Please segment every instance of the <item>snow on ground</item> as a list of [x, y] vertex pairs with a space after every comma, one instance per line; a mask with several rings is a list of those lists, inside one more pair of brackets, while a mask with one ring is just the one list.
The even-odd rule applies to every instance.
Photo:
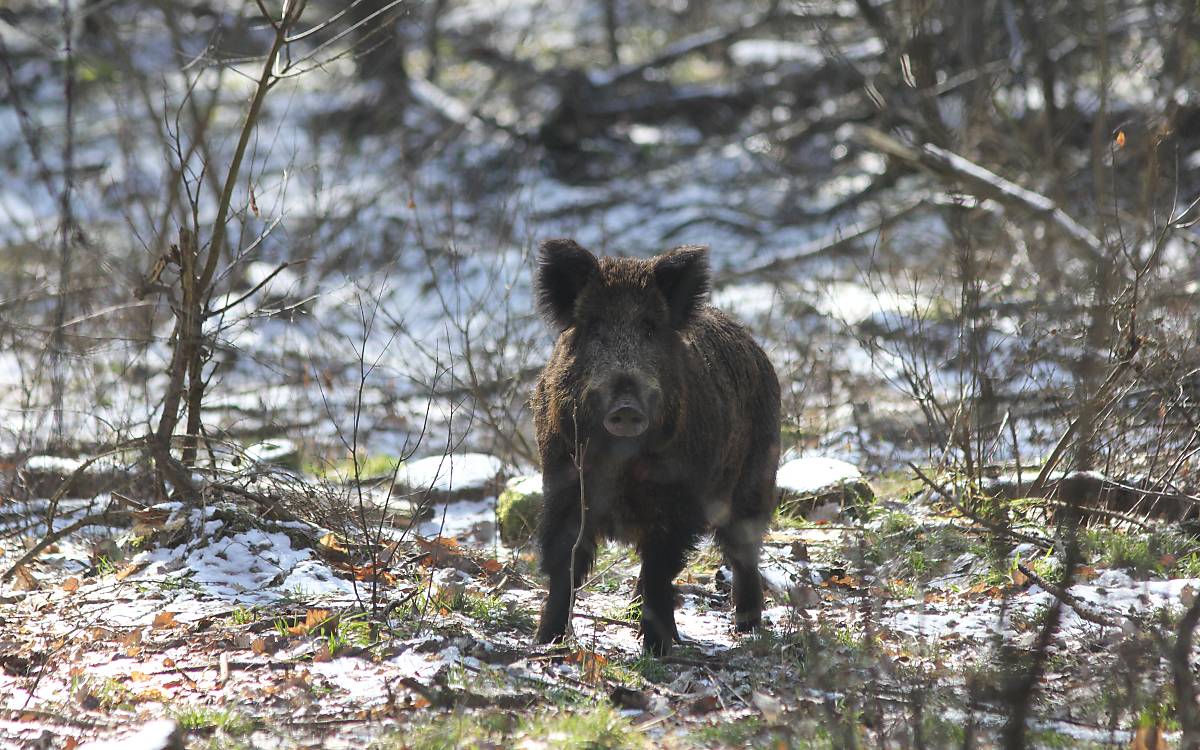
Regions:
[[397, 473], [397, 481], [404, 486], [416, 489], [428, 489], [444, 492], [452, 490], [459, 491], [484, 488], [495, 481], [505, 468], [504, 462], [494, 456], [478, 453], [465, 453], [433, 456], [404, 464]]
[[805, 457], [788, 461], [779, 468], [776, 479], [776, 484], [780, 489], [798, 494], [813, 493], [841, 483], [862, 480], [862, 475], [859, 469], [852, 464], [838, 459], [823, 457]]

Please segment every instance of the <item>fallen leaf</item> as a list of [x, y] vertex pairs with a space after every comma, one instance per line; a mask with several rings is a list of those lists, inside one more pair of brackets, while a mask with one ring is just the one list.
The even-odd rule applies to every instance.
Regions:
[[1164, 728], [1160, 725], [1152, 725], [1150, 726], [1139, 726], [1136, 731], [1132, 742], [1130, 746], [1130, 750], [1160, 750], [1167, 747], [1164, 735]]
[[313, 662], [318, 663], [330, 662], [333, 658], [329, 648], [328, 642], [322, 642], [313, 656]]
[[150, 676], [143, 672], [139, 671], [132, 671], [129, 676], [130, 680], [134, 682], [144, 682], [150, 680]]
[[28, 571], [27, 566], [22, 565], [17, 567], [14, 571], [15, 581], [12, 588], [17, 591], [33, 591], [39, 589], [39, 584], [36, 578]]
[[600, 654], [586, 649], [580, 649], [573, 652], [566, 657], [565, 661], [578, 664], [583, 675], [586, 680], [593, 683], [600, 683], [603, 679], [603, 669], [608, 663], [607, 658]]
[[74, 592], [78, 590], [80, 586], [80, 582], [79, 578], [73, 576], [67, 578], [62, 585], [63, 590], [69, 592]]
[[118, 571], [115, 576], [118, 581], [124, 580], [129, 576], [147, 566], [147, 562], [143, 562], [139, 563], [132, 563], [128, 564]]
[[344, 554], [347, 553], [347, 549], [334, 533], [330, 532], [321, 537], [318, 543], [320, 546], [332, 551]]
[[370, 564], [368, 565], [355, 567], [351, 568], [356, 580], [365, 582], [378, 581], [389, 585], [393, 585], [397, 582], [395, 576], [387, 570], [384, 565]]
[[151, 626], [155, 629], [165, 629], [179, 626], [180, 624], [175, 619], [175, 612], [169, 611], [163, 611], [156, 615]]
[[163, 659], [163, 663], [164, 667], [169, 668], [174, 668], [176, 664], [174, 660], [168, 657]]
[[164, 509], [151, 508], [147, 509], [134, 511], [132, 514], [135, 526], [135, 533], [152, 531], [159, 528], [163, 527], [170, 516], [171, 511]]
[[328, 633], [337, 625], [337, 619], [331, 610], [323, 609], [308, 609], [306, 614], [304, 622], [288, 628], [288, 632], [293, 635], [304, 635], [312, 633]]
[[487, 559], [480, 564], [483, 571], [489, 574], [493, 574], [498, 572], [503, 569], [503, 564], [494, 559]]
[[277, 639], [273, 636], [255, 638], [250, 645], [251, 651], [256, 654], [261, 655], [273, 653], [277, 645]]

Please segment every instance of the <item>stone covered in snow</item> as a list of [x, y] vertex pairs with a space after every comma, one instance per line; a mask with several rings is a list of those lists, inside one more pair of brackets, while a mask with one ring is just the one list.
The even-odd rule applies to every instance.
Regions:
[[851, 509], [874, 498], [872, 490], [857, 467], [844, 461], [825, 457], [807, 457], [786, 461], [777, 472], [777, 489], [781, 496], [780, 513], [790, 517], [805, 517], [815, 509], [830, 504], [835, 504], [843, 509]]
[[397, 471], [396, 483], [410, 492], [420, 494], [427, 493], [441, 501], [478, 500], [497, 495], [502, 485], [504, 464], [499, 458], [481, 453], [437, 455], [403, 464]]

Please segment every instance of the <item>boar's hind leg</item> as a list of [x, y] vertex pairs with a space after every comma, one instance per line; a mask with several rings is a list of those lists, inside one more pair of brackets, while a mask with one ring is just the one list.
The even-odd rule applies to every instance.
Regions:
[[677, 535], [673, 538], [668, 536], [644, 540], [639, 549], [642, 559], [640, 582], [640, 592], [642, 596], [642, 629], [645, 651], [658, 656], [666, 655], [677, 636], [674, 607], [674, 589], [672, 581], [684, 567], [687, 555], [692, 545], [689, 540]]
[[[565, 635], [569, 617], [572, 591], [580, 586], [590, 569], [594, 560], [596, 545], [594, 532], [589, 525], [584, 528], [581, 538], [578, 510], [555, 515], [550, 512], [554, 505], [547, 503], [547, 513], [544, 519], [540, 537], [542, 571], [550, 578], [549, 590], [543, 609], [536, 637], [537, 643], [547, 643], [562, 639]], [[574, 579], [572, 582], [572, 552], [574, 552]]]
[[732, 583], [736, 631], [748, 632], [760, 625], [763, 603], [763, 589], [761, 575], [758, 567], [761, 542], [765, 524], [755, 519], [742, 519], [733, 521], [715, 533], [726, 561], [733, 573]]

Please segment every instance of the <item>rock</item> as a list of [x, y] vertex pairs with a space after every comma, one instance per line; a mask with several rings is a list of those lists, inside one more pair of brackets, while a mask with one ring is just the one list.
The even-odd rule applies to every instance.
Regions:
[[410, 493], [422, 497], [426, 496], [438, 502], [451, 502], [461, 500], [479, 500], [496, 495], [502, 486], [504, 463], [496, 457], [479, 453], [437, 455], [404, 464], [396, 471], [396, 485]]
[[875, 494], [856, 466], [846, 462], [826, 457], [807, 457], [787, 461], [777, 472], [777, 487], [780, 494], [780, 514], [791, 518], [808, 517], [817, 509], [827, 505], [834, 504], [843, 511], [852, 511], [873, 499]]
[[294, 442], [288, 439], [280, 438], [273, 438], [245, 447], [244, 452], [247, 458], [256, 463], [271, 464], [294, 470], [300, 470], [299, 449]]
[[542, 503], [542, 475], [529, 475], [515, 478], [509, 481], [498, 499], [496, 513], [501, 540], [507, 545], [514, 547], [526, 543], [535, 530]]
[[121, 738], [93, 741], [79, 745], [79, 750], [184, 750], [184, 734], [176, 721], [172, 719], [157, 719], [142, 725], [135, 733]]

